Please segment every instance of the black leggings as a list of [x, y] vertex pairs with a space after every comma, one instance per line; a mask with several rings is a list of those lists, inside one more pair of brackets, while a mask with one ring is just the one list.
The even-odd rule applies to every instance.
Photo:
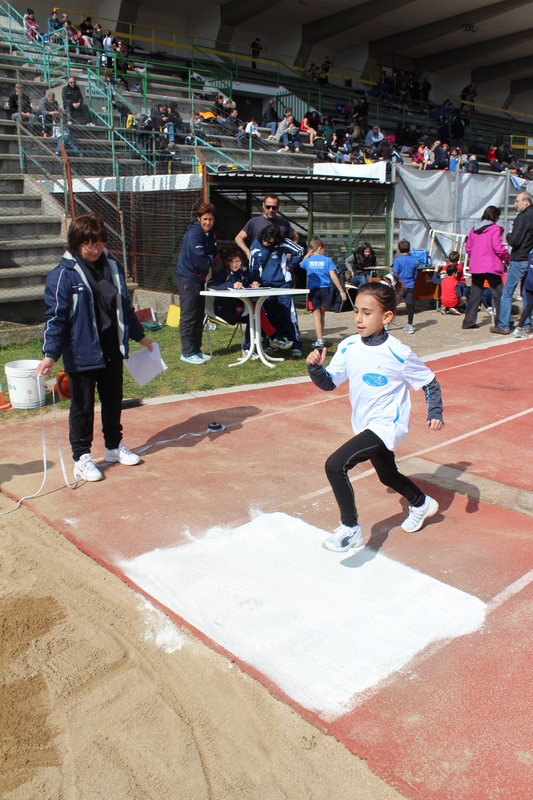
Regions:
[[357, 525], [358, 520], [353, 489], [347, 474], [350, 469], [365, 461], [370, 460], [381, 482], [405, 497], [412, 506], [419, 507], [425, 502], [425, 494], [408, 478], [399, 473], [396, 465], [394, 453], [388, 449], [380, 438], [370, 430], [364, 430], [342, 446], [327, 459], [325, 466], [326, 473], [340, 510], [342, 523], [351, 527]]
[[531, 314], [533, 310], [533, 303], [527, 303], [527, 305], [525, 306], [517, 326], [522, 329], [526, 320], [529, 314]]
[[470, 296], [467, 303], [466, 311], [462, 326], [465, 329], [473, 327], [476, 323], [478, 310], [485, 281], [487, 280], [491, 289], [493, 307], [495, 311], [495, 321], [499, 319], [500, 304], [503, 288], [502, 277], [493, 273], [471, 274], [472, 282]]

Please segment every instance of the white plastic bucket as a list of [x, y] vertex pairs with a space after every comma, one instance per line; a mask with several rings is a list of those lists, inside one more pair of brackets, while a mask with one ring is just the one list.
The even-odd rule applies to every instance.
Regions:
[[5, 372], [7, 379], [10, 402], [13, 408], [27, 409], [39, 407], [39, 405], [44, 405], [45, 401], [46, 385], [44, 376], [40, 376], [40, 397], [36, 371], [40, 361], [38, 360], [22, 360], [9, 363], [5, 365]]

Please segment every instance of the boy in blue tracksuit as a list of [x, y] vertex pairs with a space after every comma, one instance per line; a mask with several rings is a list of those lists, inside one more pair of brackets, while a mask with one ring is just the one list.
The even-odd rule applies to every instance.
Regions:
[[[258, 239], [252, 243], [250, 254], [250, 269], [253, 281], [257, 281], [262, 286], [276, 288], [292, 288], [291, 276], [289, 266], [293, 267], [301, 261], [304, 252], [302, 247], [288, 239], [283, 240], [280, 230], [276, 225], [269, 225], [261, 231]], [[288, 295], [269, 298], [264, 303], [266, 315], [277, 332], [268, 340], [271, 347], [284, 350], [292, 348], [292, 358], [302, 358], [301, 346], [302, 345], [293, 298]]]
[[399, 241], [398, 246], [398, 250], [399, 254], [394, 261], [393, 266], [393, 275], [396, 280], [400, 280], [403, 284], [405, 288], [403, 294], [398, 303], [404, 298], [408, 313], [408, 323], [403, 329], [405, 333], [414, 334], [413, 322], [414, 314], [414, 290], [418, 268], [418, 263], [416, 259], [410, 255], [411, 248], [410, 243], [404, 239]]
[[343, 303], [346, 299], [346, 294], [341, 284], [333, 261], [325, 255], [325, 243], [318, 237], [313, 237], [310, 242], [309, 250], [305, 259], [301, 264], [302, 269], [307, 270], [307, 284], [309, 291], [309, 299], [312, 305], [313, 320], [317, 339], [312, 346], [316, 348], [324, 348], [326, 345], [323, 335], [326, 308], [328, 308], [332, 281], [340, 293]]

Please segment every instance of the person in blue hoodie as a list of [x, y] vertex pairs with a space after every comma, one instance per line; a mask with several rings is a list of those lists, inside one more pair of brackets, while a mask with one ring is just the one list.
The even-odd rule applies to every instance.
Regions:
[[[257, 281], [262, 286], [276, 288], [293, 288], [289, 266], [294, 268], [302, 259], [305, 250], [299, 245], [288, 239], [284, 240], [278, 226], [270, 225], [262, 230], [257, 240], [252, 243], [250, 254], [250, 269], [253, 281]], [[269, 340], [270, 348], [286, 350], [292, 348], [292, 358], [302, 358], [302, 342], [298, 326], [296, 309], [291, 295], [268, 298], [264, 304], [267, 317], [277, 331]]]
[[398, 255], [394, 261], [393, 268], [393, 275], [395, 280], [399, 280], [404, 284], [405, 288], [399, 302], [404, 298], [408, 313], [408, 323], [403, 329], [405, 333], [412, 334], [415, 332], [413, 327], [414, 309], [414, 290], [418, 268], [418, 263], [416, 259], [410, 255], [411, 248], [410, 244], [407, 240], [403, 239], [398, 242]]
[[120, 263], [106, 250], [107, 234], [104, 221], [99, 215], [81, 215], [71, 223], [68, 233], [68, 248], [58, 265], [48, 275], [45, 288], [46, 321], [42, 349], [44, 357], [37, 368], [37, 375], [49, 375], [61, 354], [69, 380], [71, 403], [69, 418], [69, 438], [75, 463], [74, 474], [76, 480], [99, 481], [104, 477], [92, 461], [91, 450], [93, 435], [95, 386], [98, 390], [101, 407], [102, 426], [106, 450], [103, 460], [128, 465], [139, 464], [140, 457], [123, 446], [121, 419], [123, 376], [123, 361], [128, 358], [128, 340], [133, 339], [152, 351], [152, 341], [146, 337], [128, 296], [124, 271]]
[[182, 346], [181, 360], [189, 364], [202, 365], [212, 357], [202, 353], [201, 349], [205, 312], [205, 301], [200, 292], [204, 290], [210, 268], [219, 258], [217, 242], [213, 227], [217, 211], [213, 204], [202, 204], [197, 212], [197, 219], [189, 225], [184, 236], [176, 270], [177, 289], [180, 301], [180, 320], [179, 327]]

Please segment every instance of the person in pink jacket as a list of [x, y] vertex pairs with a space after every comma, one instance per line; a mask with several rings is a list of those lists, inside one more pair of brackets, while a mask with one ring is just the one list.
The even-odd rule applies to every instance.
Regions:
[[479, 327], [476, 323], [478, 309], [485, 280], [488, 281], [492, 294], [493, 307], [498, 318], [503, 285], [504, 265], [509, 263], [509, 254], [502, 241], [503, 228], [497, 224], [501, 213], [496, 206], [488, 206], [484, 211], [481, 221], [472, 228], [468, 236], [466, 244], [466, 251], [469, 255], [469, 269], [472, 280], [471, 291], [462, 327], [466, 329]]

